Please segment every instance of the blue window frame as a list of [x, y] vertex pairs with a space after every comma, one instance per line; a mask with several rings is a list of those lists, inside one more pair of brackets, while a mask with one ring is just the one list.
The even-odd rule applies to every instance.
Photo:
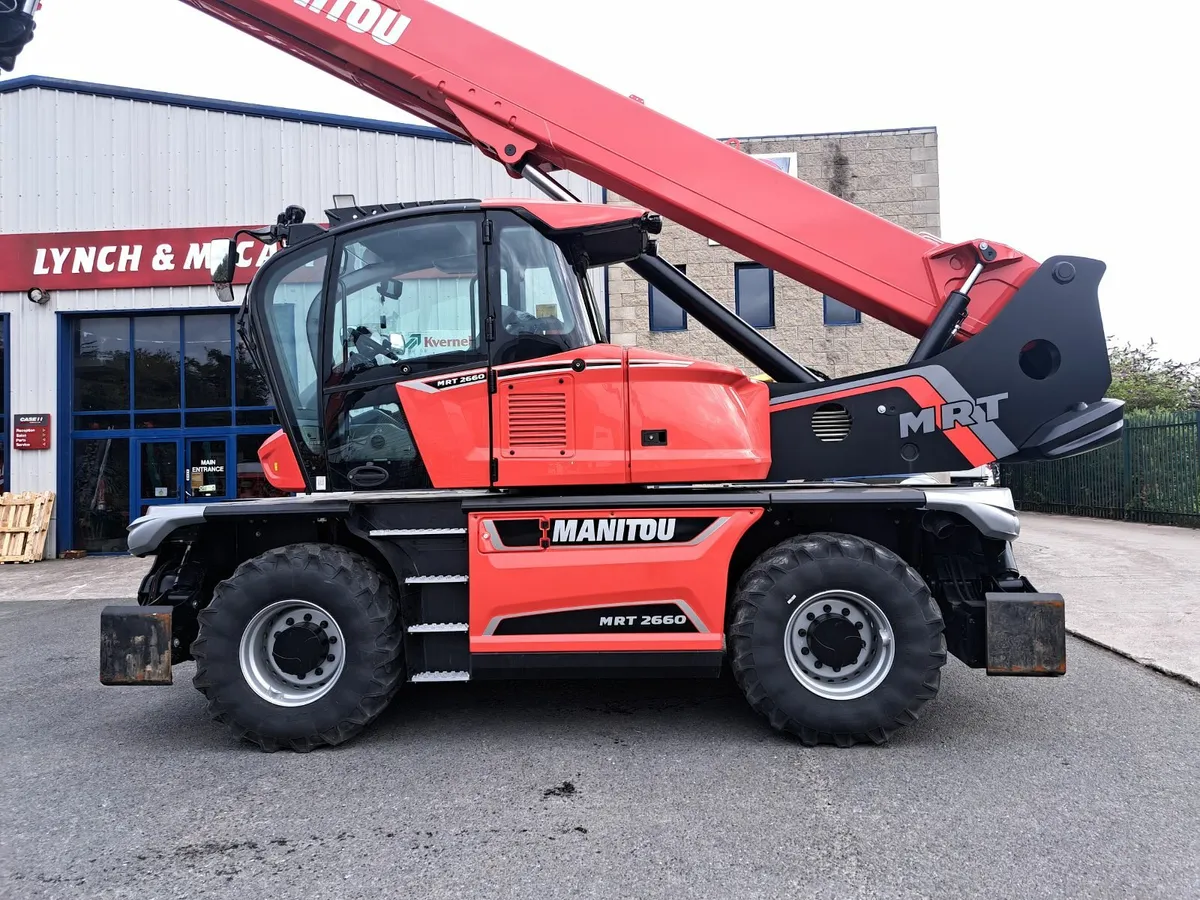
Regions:
[[775, 324], [774, 274], [772, 270], [756, 263], [737, 263], [735, 267], [735, 309], [738, 316], [755, 328], [773, 328]]
[[8, 430], [9, 410], [9, 359], [7, 351], [9, 344], [9, 315], [0, 313], [0, 494], [9, 490], [9, 462], [10, 458]]
[[827, 295], [823, 295], [823, 321], [826, 326], [844, 326], [861, 324], [861, 312]]
[[279, 495], [265, 481], [256, 448], [279, 424], [264, 376], [254, 366], [236, 334], [234, 314], [218, 309], [158, 313], [73, 315], [62, 317], [60, 420], [66, 439], [61, 441], [59, 547], [99, 553], [123, 552], [126, 525], [153, 503]]
[[[649, 314], [650, 330], [666, 332], [687, 330], [687, 320], [686, 313], [672, 300], [650, 284], [649, 291]], [[686, 274], [686, 265], [675, 266], [681, 273]]]

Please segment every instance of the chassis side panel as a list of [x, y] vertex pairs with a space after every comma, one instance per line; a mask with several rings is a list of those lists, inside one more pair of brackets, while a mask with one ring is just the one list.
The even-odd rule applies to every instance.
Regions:
[[945, 617], [951, 652], [967, 664], [997, 674], [1063, 674], [1062, 597], [1040, 594], [1017, 573], [1009, 544], [1020, 530], [1008, 490], [826, 484], [703, 485], [613, 493], [547, 494], [477, 490], [343, 493], [170, 508], [130, 527], [140, 549], [159, 557], [139, 592], [139, 606], [171, 610], [172, 663], [186, 660], [196, 633], [196, 612], [206, 606], [218, 581], [230, 576], [241, 563], [277, 546], [298, 541], [319, 541], [352, 547], [394, 578], [402, 607], [409, 676], [519, 677], [527, 670], [550, 672], [620, 671], [625, 659], [634, 671], [712, 670], [710, 654], [723, 655], [729, 593], [741, 570], [767, 548], [794, 534], [838, 530], [874, 538], [914, 564], [930, 584]]
[[492, 652], [701, 651], [722, 649], [729, 563], [740, 539], [764, 512], [756, 507], [666, 509], [629, 507], [603, 511], [579, 510], [472, 513], [469, 517], [471, 603], [469, 644], [473, 654]]

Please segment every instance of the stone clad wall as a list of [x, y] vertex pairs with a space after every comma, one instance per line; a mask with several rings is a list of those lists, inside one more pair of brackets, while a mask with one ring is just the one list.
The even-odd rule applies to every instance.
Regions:
[[[854, 134], [745, 139], [740, 141], [742, 151], [754, 154], [796, 153], [798, 177], [913, 231], [940, 234], [936, 131], [932, 128]], [[917, 340], [864, 315], [860, 325], [824, 325], [822, 295], [795, 281], [775, 275], [775, 326], [763, 333], [793, 357], [835, 378], [903, 363]], [[650, 331], [649, 286], [622, 265], [609, 270], [609, 298], [612, 340], [617, 344], [638, 346], [729, 363], [756, 375], [758, 370], [691, 318], [683, 331]], [[668, 221], [659, 237], [660, 256], [675, 264], [686, 264], [687, 276], [732, 310], [734, 306], [734, 264], [748, 259], [726, 248], [711, 245], [709, 239]], [[610, 193], [609, 203], [625, 202]]]

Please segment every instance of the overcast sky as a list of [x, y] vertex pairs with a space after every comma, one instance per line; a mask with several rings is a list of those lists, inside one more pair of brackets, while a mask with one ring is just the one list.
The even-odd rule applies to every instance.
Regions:
[[[1200, 288], [1193, 267], [1200, 258], [1200, 217], [1198, 14], [1191, 3], [943, 2], [813, 2], [781, 0], [705, 3], [692, 0], [441, 0], [438, 4], [624, 94], [636, 94], [657, 110], [714, 136], [826, 132], [933, 125], [939, 130], [942, 234], [951, 241], [987, 237], [1040, 258], [1062, 253], [1100, 258], [1110, 267], [1100, 289], [1107, 330], [1123, 340], [1156, 340], [1174, 358], [1200, 359]], [[36, 39], [20, 58], [16, 75], [36, 74], [403, 121], [416, 120], [174, 0], [44, 0]]]

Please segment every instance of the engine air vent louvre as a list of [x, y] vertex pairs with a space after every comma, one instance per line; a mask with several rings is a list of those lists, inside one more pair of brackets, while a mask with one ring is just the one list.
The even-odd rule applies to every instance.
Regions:
[[847, 409], [839, 403], [827, 403], [820, 406], [814, 411], [812, 419], [812, 429], [817, 439], [826, 442], [839, 442], [844, 440], [850, 433], [852, 422], [851, 417]]
[[568, 443], [568, 429], [567, 398], [565, 393], [528, 393], [508, 397], [508, 426], [509, 446], [515, 448], [549, 448], [566, 447]]

